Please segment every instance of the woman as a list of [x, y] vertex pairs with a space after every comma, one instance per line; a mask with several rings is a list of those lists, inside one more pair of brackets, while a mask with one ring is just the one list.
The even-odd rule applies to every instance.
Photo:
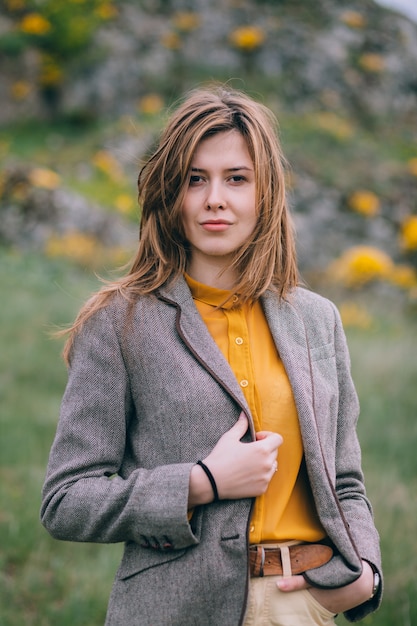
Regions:
[[186, 625], [333, 624], [334, 615], [341, 612], [354, 622], [377, 608], [381, 597], [379, 544], [361, 473], [359, 446], [355, 431], [359, 405], [349, 372], [349, 359], [341, 323], [334, 304], [298, 286], [293, 232], [286, 203], [283, 159], [271, 112], [242, 93], [215, 88], [194, 91], [173, 114], [156, 149], [139, 174], [139, 194], [142, 212], [138, 252], [128, 275], [94, 295], [82, 309], [71, 330], [65, 351], [69, 377], [43, 492], [42, 521], [54, 537], [70, 541], [125, 542], [125, 553], [114, 584], [107, 613], [107, 625]]

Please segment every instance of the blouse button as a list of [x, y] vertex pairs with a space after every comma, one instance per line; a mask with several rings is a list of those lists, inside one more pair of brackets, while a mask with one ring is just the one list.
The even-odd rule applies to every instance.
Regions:
[[240, 386], [244, 388], [248, 386], [248, 380], [244, 379], [240, 381]]
[[243, 343], [243, 339], [241, 337], [237, 337], [235, 340], [236, 344], [238, 345], [242, 345]]
[[239, 298], [239, 296], [235, 294], [232, 298], [232, 302], [234, 303], [238, 302]]

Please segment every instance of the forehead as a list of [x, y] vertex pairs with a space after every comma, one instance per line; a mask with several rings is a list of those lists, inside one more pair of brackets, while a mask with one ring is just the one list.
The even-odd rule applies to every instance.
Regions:
[[198, 144], [193, 156], [192, 163], [193, 167], [199, 166], [205, 162], [220, 165], [228, 162], [233, 163], [233, 168], [237, 165], [243, 165], [247, 166], [252, 165], [252, 161], [246, 140], [240, 132], [236, 130], [223, 131], [202, 139]]

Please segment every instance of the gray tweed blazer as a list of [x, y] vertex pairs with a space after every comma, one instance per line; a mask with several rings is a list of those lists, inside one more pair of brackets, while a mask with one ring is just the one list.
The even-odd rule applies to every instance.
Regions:
[[[73, 541], [96, 542], [125, 542], [125, 552], [111, 592], [106, 622], [107, 626], [238, 626], [244, 618], [248, 585], [248, 527], [252, 499], [222, 501], [197, 508], [189, 522], [187, 514], [189, 475], [194, 463], [208, 454], [223, 433], [230, 429], [243, 409], [251, 421], [249, 408], [235, 377], [197, 311], [186, 283], [182, 278], [156, 295], [140, 298], [129, 312], [125, 299], [115, 297], [108, 306], [90, 318], [76, 339], [56, 437], [51, 450], [44, 488], [41, 515], [42, 522], [55, 538]], [[308, 573], [309, 582], [322, 587], [337, 587], [355, 580], [361, 572], [361, 559], [367, 560], [380, 570], [379, 541], [363, 482], [360, 449], [355, 431], [359, 404], [350, 375], [350, 364], [344, 335], [337, 309], [327, 300], [300, 287], [285, 302], [269, 291], [262, 299], [268, 323], [292, 385], [299, 416], [309, 478], [320, 520], [337, 551], [329, 563]], [[346, 613], [347, 619], [357, 621], [378, 607], [382, 591], [372, 600]], [[248, 442], [254, 435], [252, 425], [245, 438]]]

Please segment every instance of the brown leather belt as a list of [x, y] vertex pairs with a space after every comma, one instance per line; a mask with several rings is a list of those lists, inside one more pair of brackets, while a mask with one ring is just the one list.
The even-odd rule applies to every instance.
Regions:
[[259, 544], [250, 547], [249, 555], [250, 573], [251, 577], [259, 577], [271, 575], [278, 575], [289, 576], [302, 573], [306, 571], [323, 565], [331, 559], [333, 552], [332, 548], [326, 545], [318, 544], [304, 544], [272, 546], [264, 546]]

